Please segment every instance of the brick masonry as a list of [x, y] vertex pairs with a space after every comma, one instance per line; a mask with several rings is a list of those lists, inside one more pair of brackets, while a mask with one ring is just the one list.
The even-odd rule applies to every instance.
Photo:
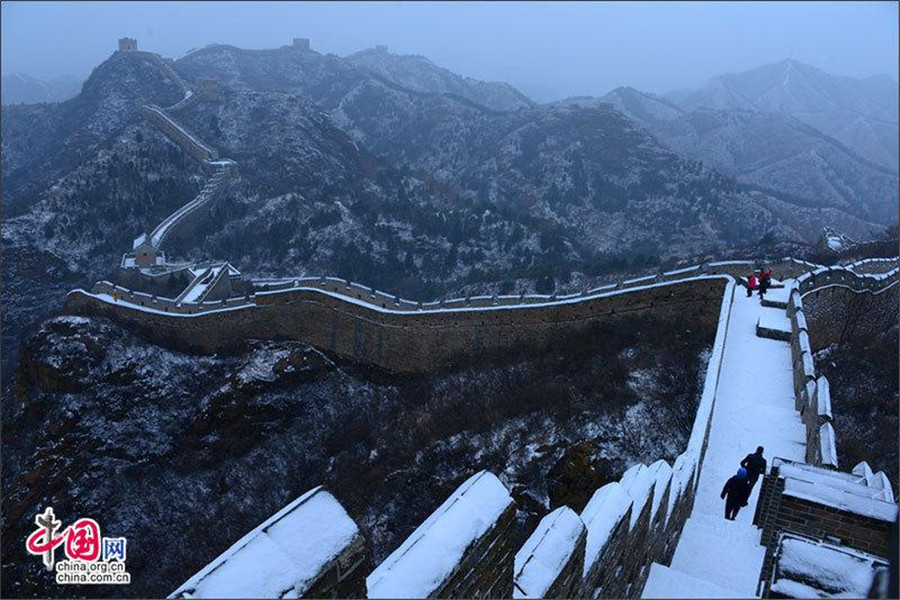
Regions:
[[257, 297], [257, 304], [233, 310], [198, 314], [188, 317], [140, 310], [124, 304], [108, 304], [78, 291], [69, 294], [66, 310], [74, 313], [112, 318], [140, 332], [153, 342], [182, 351], [213, 353], [239, 348], [248, 339], [269, 339], [301, 341], [353, 361], [374, 364], [395, 372], [427, 372], [525, 347], [539, 349], [562, 336], [585, 330], [594, 323], [649, 311], [669, 310], [681, 312], [692, 306], [702, 308], [699, 314], [713, 324], [719, 310], [726, 279], [712, 278], [681, 282], [576, 302], [495, 310], [470, 310], [435, 312], [384, 312], [311, 289], [293, 290]]
[[365, 597], [365, 576], [370, 566], [369, 557], [363, 536], [357, 536], [341, 553], [338, 557], [326, 566], [302, 596], [304, 598], [360, 598]]
[[576, 548], [569, 559], [560, 571], [556, 579], [548, 589], [545, 598], [557, 598], [561, 599], [574, 597], [581, 586], [586, 539], [586, 534], [583, 534], [576, 544]]
[[516, 510], [514, 504], [507, 508], [491, 529], [487, 532], [468, 549], [457, 567], [447, 580], [432, 595], [436, 598], [513, 598], [514, 559], [517, 548], [515, 544], [517, 537], [514, 531], [515, 514]]
[[761, 543], [767, 548], [761, 575], [762, 581], [768, 581], [771, 576], [779, 533], [786, 532], [796, 533], [820, 540], [837, 539], [842, 545], [885, 558], [889, 555], [891, 523], [842, 510], [784, 494], [785, 479], [779, 477], [777, 467], [772, 472], [764, 477], [753, 523], [762, 528]]

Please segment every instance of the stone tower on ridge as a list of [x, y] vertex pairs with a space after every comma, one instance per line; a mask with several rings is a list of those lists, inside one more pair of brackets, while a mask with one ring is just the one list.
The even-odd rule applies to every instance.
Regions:
[[293, 38], [293, 46], [298, 47], [303, 50], [310, 50], [310, 42], [309, 38]]
[[125, 52], [130, 51], [135, 51], [138, 49], [137, 40], [133, 38], [124, 37], [119, 39], [118, 43], [118, 47], [119, 51]]

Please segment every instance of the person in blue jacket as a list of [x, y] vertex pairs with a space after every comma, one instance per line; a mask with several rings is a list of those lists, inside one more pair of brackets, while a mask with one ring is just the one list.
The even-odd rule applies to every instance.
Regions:
[[726, 520], [734, 520], [738, 513], [741, 507], [747, 506], [751, 490], [748, 480], [747, 468], [740, 467], [736, 475], [731, 477], [726, 483], [721, 493], [721, 498], [726, 499], [725, 516]]

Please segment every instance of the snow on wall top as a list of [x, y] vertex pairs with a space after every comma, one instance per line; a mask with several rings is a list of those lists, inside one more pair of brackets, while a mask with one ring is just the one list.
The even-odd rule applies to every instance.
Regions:
[[671, 514], [677, 499], [691, 483], [694, 472], [695, 463], [688, 453], [683, 453], [676, 458], [672, 468], [671, 485], [667, 509], [667, 519]]
[[482, 470], [468, 479], [405, 540], [402, 545], [383, 561], [367, 578], [368, 598], [422, 598], [430, 596], [446, 579], [459, 564], [467, 548], [490, 529], [501, 515], [513, 502], [506, 487], [494, 474]]
[[[651, 512], [651, 520], [655, 518], [666, 490], [666, 487], [672, 479], [673, 470], [665, 460], [659, 460], [649, 466], [649, 470], [654, 479], [654, 487], [653, 502]], [[670, 490], [670, 495], [675, 491]], [[666, 517], [668, 519], [668, 511]]]
[[820, 376], [816, 381], [816, 398], [818, 415], [823, 416], [832, 417], [832, 409], [830, 395], [830, 386], [826, 376]]
[[648, 500], [653, 493], [653, 489], [656, 479], [654, 473], [646, 466], [642, 464], [637, 464], [625, 472], [620, 481], [622, 487], [634, 501], [630, 522], [630, 527], [633, 529]]
[[852, 471], [853, 474], [863, 478], [870, 488], [882, 490], [883, 495], [883, 499], [889, 502], [894, 502], [893, 490], [887, 477], [883, 472], [879, 471], [877, 474], [873, 472], [867, 462], [863, 461], [855, 466]]
[[581, 519], [571, 508], [563, 506], [553, 511], [543, 518], [536, 529], [517, 553], [515, 557], [515, 584], [513, 598], [543, 598], [574, 552], [579, 540], [586, 530], [585, 526]]
[[861, 477], [806, 465], [802, 467], [795, 463], [787, 463], [779, 466], [779, 476], [785, 479], [784, 494], [852, 513], [884, 521], [892, 522], [898, 515], [897, 505], [884, 499], [884, 492], [880, 489], [866, 485], [865, 479]]
[[257, 598], [261, 597], [302, 596], [325, 565], [337, 557], [358, 534], [358, 528], [337, 500], [320, 486], [302, 495], [242, 538], [172, 593], [170, 597]]
[[872, 555], [851, 549], [830, 544], [789, 535], [781, 538], [775, 579], [770, 591], [798, 598], [829, 597], [867, 597], [873, 580], [875, 567], [886, 564]]
[[602, 487], [596, 491], [581, 513], [581, 518], [588, 530], [586, 544], [583, 576], [586, 576], [616, 527], [633, 503], [631, 497], [618, 482], [612, 482]]

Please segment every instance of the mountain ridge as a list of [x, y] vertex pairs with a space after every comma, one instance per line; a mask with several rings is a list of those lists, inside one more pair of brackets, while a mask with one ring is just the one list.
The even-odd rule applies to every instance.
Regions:
[[693, 89], [669, 92], [665, 96], [683, 108], [690, 110], [704, 106], [713, 109], [750, 109], [762, 112], [780, 112], [792, 115], [843, 143], [868, 160], [897, 171], [898, 97], [897, 84], [888, 76], [874, 76], [861, 79], [830, 74], [816, 67], [790, 59], [740, 72], [714, 76], [704, 85]]

